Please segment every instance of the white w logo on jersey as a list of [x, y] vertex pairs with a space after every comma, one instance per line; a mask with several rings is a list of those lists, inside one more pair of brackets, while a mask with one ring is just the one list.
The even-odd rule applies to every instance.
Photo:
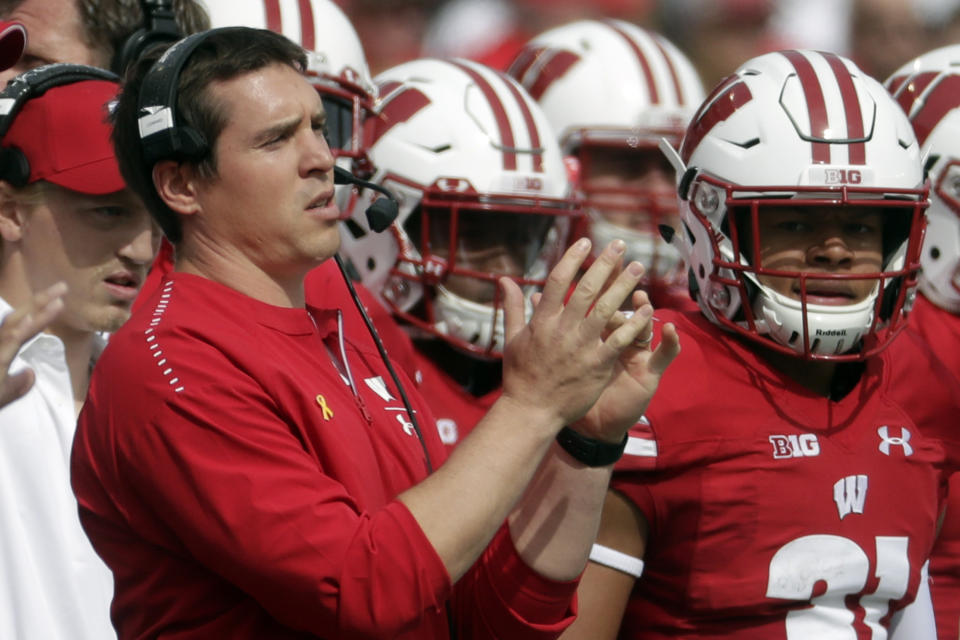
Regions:
[[863, 514], [868, 484], [868, 477], [865, 475], [858, 475], [854, 476], [848, 476], [837, 481], [834, 485], [834, 499], [837, 505], [839, 516], [841, 520], [847, 515], [851, 513]]

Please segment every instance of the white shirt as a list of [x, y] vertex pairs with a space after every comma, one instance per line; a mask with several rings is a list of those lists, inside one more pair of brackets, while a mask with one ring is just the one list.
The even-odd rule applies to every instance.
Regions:
[[[24, 397], [0, 409], [0, 638], [7, 640], [99, 640], [117, 638], [108, 615], [113, 589], [112, 574], [94, 551], [79, 522], [77, 504], [70, 485], [69, 459], [76, 426], [73, 396], [63, 343], [55, 336], [41, 333], [24, 345], [11, 365], [12, 373], [29, 366], [36, 374], [36, 383]], [[0, 318], [13, 309], [0, 298]]]

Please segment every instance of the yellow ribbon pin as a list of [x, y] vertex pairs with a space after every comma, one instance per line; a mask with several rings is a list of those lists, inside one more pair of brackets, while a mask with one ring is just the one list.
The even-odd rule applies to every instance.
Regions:
[[323, 395], [318, 394], [316, 397], [317, 404], [322, 408], [322, 415], [324, 420], [328, 421], [333, 418], [334, 414], [333, 410], [329, 408]]

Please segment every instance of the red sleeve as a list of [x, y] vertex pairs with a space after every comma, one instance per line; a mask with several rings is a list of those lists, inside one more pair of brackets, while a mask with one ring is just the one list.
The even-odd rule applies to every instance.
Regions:
[[461, 639], [496, 638], [500, 640], [545, 640], [558, 637], [574, 620], [576, 613], [574, 597], [579, 581], [559, 582], [548, 580], [530, 569], [519, 556], [513, 544], [507, 525], [503, 525], [477, 563], [457, 584], [453, 601], [454, 617], [457, 621], [458, 632], [457, 637]]

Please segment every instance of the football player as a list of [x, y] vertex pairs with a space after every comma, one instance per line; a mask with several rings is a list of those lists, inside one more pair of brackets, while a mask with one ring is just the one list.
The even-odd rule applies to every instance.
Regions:
[[[919, 346], [909, 358], [895, 358], [885, 348], [906, 325], [906, 310], [915, 289], [927, 197], [917, 141], [906, 117], [884, 87], [841, 56], [811, 51], [780, 51], [752, 58], [714, 89], [691, 120], [678, 152], [664, 145], [677, 170], [682, 227], [674, 239], [689, 268], [700, 313], [658, 312], [659, 319], [675, 322], [685, 346], [640, 424], [636, 425], [611, 486], [598, 539], [580, 590], [581, 617], [565, 638], [725, 638], [777, 640], [853, 637], [887, 638], [901, 611], [928, 587], [922, 570], [933, 542], [948, 475], [956, 468], [959, 432], [952, 427], [960, 392], [929, 350]], [[898, 402], [905, 394], [890, 387], [892, 378], [909, 382], [927, 407], [915, 413]], [[916, 615], [933, 626], [928, 605]]]
[[[930, 206], [927, 211], [928, 224], [920, 260], [919, 294], [909, 318], [908, 330], [930, 345], [955, 376], [960, 376], [960, 217], [960, 145], [957, 141], [960, 131], [960, 46], [948, 46], [924, 54], [904, 65], [888, 79], [887, 85], [907, 114], [916, 133], [931, 181]], [[939, 638], [955, 638], [960, 636], [960, 474], [951, 478], [945, 518], [930, 560], [931, 588]], [[898, 340], [895, 349], [912, 349], [912, 342]]]
[[507, 275], [524, 289], [528, 302], [544, 283], [544, 276], [565, 247], [570, 224], [581, 212], [571, 194], [558, 144], [540, 108], [518, 84], [501, 72], [465, 59], [419, 59], [395, 67], [376, 76], [381, 102], [379, 116], [372, 120], [368, 152], [375, 170], [372, 180], [396, 193], [401, 204], [399, 217], [388, 233], [374, 234], [362, 214], [368, 201], [358, 200], [342, 237], [342, 249], [368, 289], [376, 293], [415, 340], [417, 382], [430, 400], [442, 438], [449, 447], [457, 443], [500, 395], [503, 336], [502, 303], [495, 282]]
[[582, 20], [547, 30], [527, 43], [508, 70], [539, 102], [559, 139], [573, 181], [585, 205], [585, 217], [571, 235], [571, 240], [584, 235], [590, 236], [598, 253], [613, 237], [627, 241], [627, 255], [647, 266], [644, 287], [656, 308], [695, 307], [689, 296], [686, 274], [678, 252], [660, 237], [659, 225], [679, 226], [678, 206], [672, 168], [657, 148], [663, 137], [677, 145], [691, 116], [705, 95], [696, 71], [685, 55], [665, 37], [621, 20]]

